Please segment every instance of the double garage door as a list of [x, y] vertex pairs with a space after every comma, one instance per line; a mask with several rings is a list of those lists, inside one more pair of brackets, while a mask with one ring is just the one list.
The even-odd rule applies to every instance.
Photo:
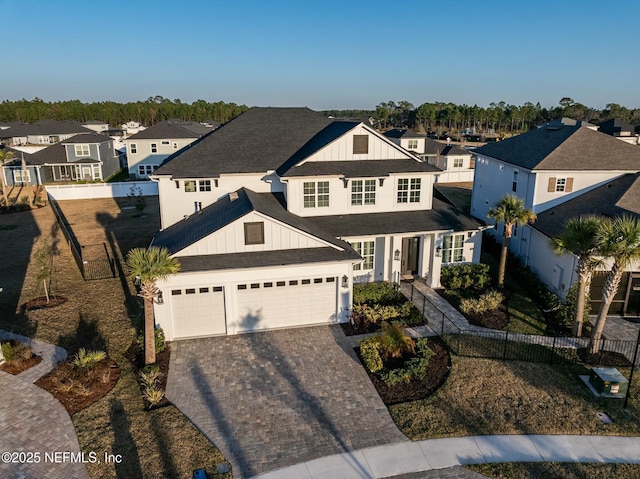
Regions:
[[[183, 338], [237, 333], [268, 329], [292, 327], [331, 322], [336, 320], [337, 288], [337, 279], [333, 277], [306, 277], [300, 278], [249, 282], [217, 287], [205, 286], [172, 291], [172, 314], [175, 338]], [[226, 302], [235, 303], [235, 307], [224, 308]], [[225, 310], [236, 312], [230, 317], [226, 317]]]

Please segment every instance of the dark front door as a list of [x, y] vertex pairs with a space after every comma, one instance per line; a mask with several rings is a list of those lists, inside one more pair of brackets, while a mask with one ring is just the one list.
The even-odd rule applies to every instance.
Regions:
[[640, 317], [640, 276], [632, 276], [630, 280], [627, 306], [625, 316], [633, 316]]
[[418, 275], [418, 252], [419, 238], [414, 237], [412, 238], [403, 238], [402, 243], [402, 251], [401, 274], [404, 275]]

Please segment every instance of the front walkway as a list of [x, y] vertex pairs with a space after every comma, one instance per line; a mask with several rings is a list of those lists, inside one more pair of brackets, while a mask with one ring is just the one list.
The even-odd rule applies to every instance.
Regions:
[[[45, 479], [68, 478], [89, 479], [85, 464], [71, 461], [69, 457], [46, 456], [46, 454], [69, 452], [77, 455], [81, 452], [74, 427], [68, 414], [62, 405], [46, 391], [33, 384], [38, 379], [49, 372], [57, 362], [66, 359], [67, 353], [61, 348], [0, 330], [0, 338], [4, 340], [12, 339], [29, 344], [34, 352], [42, 357], [41, 363], [16, 376], [0, 371], [0, 431], [2, 460], [0, 460], [0, 476], [10, 478], [32, 478]], [[23, 457], [15, 457], [7, 462], [4, 453], [21, 452], [29, 454]]]
[[[270, 331], [233, 336], [177, 341], [173, 342], [166, 397], [184, 413], [231, 462], [235, 478], [248, 477], [324, 456], [345, 453], [372, 446], [409, 441], [397, 428], [339, 326], [335, 325]], [[355, 464], [351, 464], [357, 474], [366, 474]]]
[[423, 477], [475, 477], [465, 469], [447, 469], [456, 466], [473, 464], [503, 462], [584, 462], [607, 463], [631, 463], [640, 464], [640, 437], [557, 435], [497, 435], [493, 436], [474, 436], [428, 440], [379, 446], [305, 462], [256, 477], [260, 479], [318, 479], [322, 478], [363, 479], [386, 478], [421, 471], [444, 471], [443, 475], [434, 474]]

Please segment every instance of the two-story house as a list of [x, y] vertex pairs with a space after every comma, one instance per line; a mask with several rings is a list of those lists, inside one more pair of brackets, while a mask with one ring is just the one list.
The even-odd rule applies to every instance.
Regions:
[[159, 186], [162, 229], [151, 244], [165, 248], [182, 263], [181, 272], [157, 283], [163, 298], [155, 307], [156, 318], [168, 339], [236, 333], [265, 329], [349, 321], [353, 283], [423, 277], [431, 286], [438, 286], [442, 264], [479, 261], [481, 236], [478, 222], [432, 196], [433, 175], [438, 171], [363, 123], [333, 120], [305, 108], [253, 108], [166, 160], [152, 176]]
[[85, 181], [103, 180], [116, 173], [120, 168], [118, 157], [114, 150], [112, 138], [92, 132], [73, 136], [30, 155], [25, 155], [26, 169], [22, 164], [22, 157], [18, 154], [12, 163], [2, 168], [7, 185], [37, 185], [56, 182]]
[[127, 160], [130, 178], [147, 178], [165, 159], [179, 150], [189, 145], [201, 137], [213, 131], [214, 127], [205, 125], [195, 122], [176, 119], [162, 121], [135, 134], [126, 139], [127, 151]]
[[[489, 209], [506, 194], [512, 194], [524, 200], [526, 207], [534, 211], [540, 219], [532, 225], [516, 228], [510, 246], [511, 251], [533, 270], [559, 297], [564, 297], [568, 289], [575, 280], [575, 259], [572, 255], [556, 256], [551, 250], [549, 234], [556, 234], [565, 224], [556, 224], [552, 229], [546, 226], [542, 219], [555, 217], [564, 221], [572, 210], [575, 217], [587, 211], [576, 207], [571, 210], [569, 205], [582, 204], [580, 198], [591, 198], [590, 192], [609, 188], [613, 181], [626, 175], [640, 171], [640, 149], [584, 126], [555, 124], [495, 143], [491, 143], [475, 150], [476, 160], [471, 206], [471, 215], [484, 219]], [[502, 224], [498, 230], [488, 230], [501, 237], [502, 229]], [[600, 205], [595, 202], [594, 206], [596, 214]], [[601, 215], [606, 212], [602, 204]]]
[[417, 156], [421, 159], [435, 166], [442, 171], [437, 173], [434, 177], [434, 183], [472, 182], [474, 177], [474, 165], [471, 152], [457, 145], [441, 143], [424, 135], [415, 132], [411, 130], [399, 129], [393, 129], [384, 133], [384, 136]]
[[9, 146], [34, 145], [39, 145], [46, 146], [63, 141], [75, 135], [85, 133], [92, 133], [92, 130], [86, 128], [76, 121], [60, 121], [48, 119], [31, 124], [18, 124], [2, 130], [0, 130], [0, 139]]

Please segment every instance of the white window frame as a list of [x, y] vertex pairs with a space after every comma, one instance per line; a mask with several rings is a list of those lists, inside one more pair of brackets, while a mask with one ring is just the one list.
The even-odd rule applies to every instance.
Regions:
[[173, 149], [178, 149], [178, 142], [173, 142]]
[[207, 192], [211, 191], [211, 180], [206, 179], [208, 180], [199, 180], [198, 183], [198, 188], [200, 192]]
[[158, 165], [152, 164], [141, 164], [139, 165], [138, 166], [138, 174], [141, 176], [147, 176], [152, 174], [158, 167]]
[[454, 158], [453, 161], [453, 167], [456, 168], [462, 168], [464, 165], [464, 159], [462, 158]]
[[[31, 183], [30, 172], [27, 168], [26, 170], [20, 169], [13, 169], [13, 176], [14, 184], [18, 183], [23, 184]], [[26, 175], [26, 181], [22, 174], [25, 173]]]
[[330, 192], [329, 181], [318, 181], [316, 182], [303, 182], [303, 207], [306, 208], [325, 207], [329, 207], [329, 196]]
[[412, 149], [415, 150], [418, 148], [418, 140], [416, 139], [410, 139], [409, 141], [408, 139], [408, 144], [407, 149], [412, 150]]
[[129, 145], [129, 149], [131, 154], [137, 154], [137, 144], [135, 143], [133, 143]]
[[397, 182], [397, 192], [396, 199], [397, 203], [419, 203], [421, 198], [421, 178], [399, 178]]
[[197, 192], [197, 181], [195, 180], [184, 180], [184, 191], [187, 192]]
[[355, 242], [351, 243], [352, 248], [359, 254], [363, 257], [363, 262], [359, 263], [353, 265], [353, 270], [356, 271], [366, 270], [370, 270], [374, 269], [375, 263], [375, 241], [365, 241], [361, 242]]
[[516, 192], [517, 190], [518, 183], [519, 177], [519, 171], [518, 169], [514, 169], [513, 173], [512, 182], [512, 192]]
[[162, 140], [161, 143], [161, 145], [166, 146], [170, 145], [170, 141], [168, 140]]
[[561, 178], [556, 178], [556, 181], [555, 192], [565, 192], [566, 188], [567, 180], [566, 176]]
[[452, 234], [443, 236], [442, 249], [442, 263], [457, 263], [465, 261], [464, 254], [465, 234]]
[[87, 144], [75, 144], [75, 156], [85, 158], [90, 156], [90, 146]]
[[151, 143], [150, 146], [150, 152], [153, 153], [157, 153], [158, 151], [158, 147], [157, 143]]
[[375, 205], [376, 197], [376, 187], [377, 179], [367, 179], [365, 180], [353, 180], [351, 190], [351, 206]]

